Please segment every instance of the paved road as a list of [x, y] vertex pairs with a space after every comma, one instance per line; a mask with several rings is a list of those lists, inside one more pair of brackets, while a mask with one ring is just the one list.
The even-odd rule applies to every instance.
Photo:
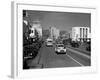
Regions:
[[67, 48], [67, 50], [66, 54], [59, 54], [57, 55], [54, 50], [55, 48], [55, 46], [51, 47], [44, 46], [46, 45], [44, 43], [42, 47], [43, 48], [41, 48], [38, 56], [35, 60], [31, 60], [30, 63], [32, 65], [34, 65], [34, 62], [40, 64], [42, 64], [42, 67], [45, 68], [50, 68], [65, 67], [74, 67], [85, 66], [89, 66], [90, 64], [90, 58], [88, 58], [86, 57], [73, 52], [74, 51], [70, 51], [72, 50]]

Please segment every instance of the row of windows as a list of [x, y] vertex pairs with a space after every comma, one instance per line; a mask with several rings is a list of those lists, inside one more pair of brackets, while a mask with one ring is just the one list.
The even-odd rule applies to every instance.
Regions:
[[87, 38], [88, 34], [88, 31], [90, 31], [86, 28], [80, 28], [80, 38]]

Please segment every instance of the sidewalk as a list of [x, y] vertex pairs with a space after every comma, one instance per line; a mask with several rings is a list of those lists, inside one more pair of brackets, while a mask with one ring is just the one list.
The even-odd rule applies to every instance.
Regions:
[[30, 68], [30, 69], [34, 68], [33, 69], [39, 68], [43, 68], [43, 64], [40, 64], [40, 60], [41, 56], [40, 52], [42, 48], [43, 47], [41, 47], [38, 54], [35, 58], [28, 61], [28, 65]]

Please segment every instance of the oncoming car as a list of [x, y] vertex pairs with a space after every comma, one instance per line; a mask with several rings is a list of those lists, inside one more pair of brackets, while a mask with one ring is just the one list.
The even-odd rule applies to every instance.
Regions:
[[57, 54], [60, 53], [66, 54], [66, 47], [62, 44], [57, 44], [55, 48], [55, 51]]
[[46, 46], [53, 46], [53, 40], [48, 38], [46, 41]]

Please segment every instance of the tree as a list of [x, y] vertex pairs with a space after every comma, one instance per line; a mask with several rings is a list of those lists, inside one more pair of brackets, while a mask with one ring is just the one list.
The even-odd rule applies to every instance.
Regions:
[[49, 37], [50, 36], [50, 32], [49, 29], [45, 29], [47, 30], [43, 30], [43, 36], [41, 36], [45, 39]]
[[60, 32], [60, 36], [61, 36], [67, 33], [67, 31], [63, 30], [61, 31]]
[[29, 22], [27, 26], [23, 21], [23, 45], [27, 45], [28, 43], [29, 31], [30, 23], [29, 25]]
[[35, 41], [38, 41], [39, 39], [39, 34], [37, 30], [35, 28]]

